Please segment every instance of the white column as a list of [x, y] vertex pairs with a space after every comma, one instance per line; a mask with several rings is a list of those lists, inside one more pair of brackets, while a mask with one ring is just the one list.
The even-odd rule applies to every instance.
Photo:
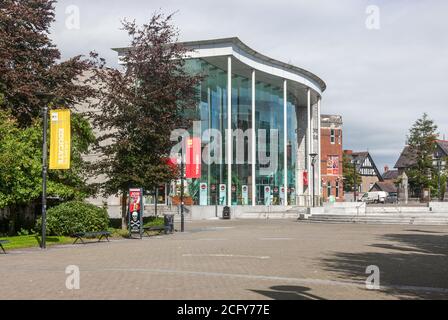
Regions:
[[318, 172], [318, 193], [316, 193], [320, 196], [322, 196], [322, 174], [321, 169], [322, 165], [321, 158], [322, 160], [321, 151], [321, 97], [319, 97], [318, 102], [318, 110], [317, 114], [318, 118]]
[[288, 139], [287, 132], [287, 80], [284, 80], [283, 86], [284, 90], [284, 144], [283, 148], [284, 152], [284, 205], [287, 206], [288, 204], [288, 194], [287, 189], [288, 191], [288, 181], [287, 152]]
[[307, 140], [306, 138], [307, 144], [306, 152], [308, 179], [308, 196], [311, 196], [312, 190], [312, 185], [313, 181], [312, 177], [311, 160], [310, 154], [312, 153], [312, 135], [311, 114], [311, 91], [309, 88], [307, 91]]
[[227, 176], [228, 180], [227, 189], [227, 205], [231, 207], [232, 201], [232, 164], [233, 154], [232, 131], [232, 58], [230, 55], [228, 58], [228, 72], [227, 95], [227, 138]]
[[252, 157], [252, 206], [256, 206], [256, 190], [257, 192], [256, 185], [256, 102], [255, 104], [256, 98], [256, 83], [255, 85], [256, 78], [256, 74], [254, 69], [252, 72], [252, 115], [251, 113], [252, 119], [252, 151], [251, 149]]

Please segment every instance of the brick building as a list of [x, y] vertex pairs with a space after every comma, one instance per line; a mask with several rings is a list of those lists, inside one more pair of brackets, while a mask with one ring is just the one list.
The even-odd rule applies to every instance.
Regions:
[[322, 184], [322, 193], [324, 201], [335, 201], [340, 202], [344, 201], [343, 176], [343, 143], [342, 139], [343, 125], [342, 117], [338, 115], [321, 115], [321, 162]]

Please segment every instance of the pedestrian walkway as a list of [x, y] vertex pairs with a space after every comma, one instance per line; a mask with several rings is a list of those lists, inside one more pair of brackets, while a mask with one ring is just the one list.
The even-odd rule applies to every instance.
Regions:
[[[44, 252], [37, 249], [11, 251], [6, 255], [0, 255], [0, 273], [8, 275], [0, 278], [0, 299], [401, 299], [405, 298], [418, 299], [439, 298], [448, 299], [448, 279], [446, 273], [448, 262], [448, 231], [446, 227], [430, 226], [421, 227], [409, 226], [344, 225], [334, 224], [306, 224], [291, 220], [215, 220], [200, 222], [187, 223], [187, 232], [140, 240], [113, 240], [108, 243], [53, 247]], [[367, 277], [366, 270], [368, 266], [378, 266], [380, 273], [380, 290], [367, 290], [365, 283]], [[67, 290], [67, 266], [78, 266], [80, 271], [80, 290]]]

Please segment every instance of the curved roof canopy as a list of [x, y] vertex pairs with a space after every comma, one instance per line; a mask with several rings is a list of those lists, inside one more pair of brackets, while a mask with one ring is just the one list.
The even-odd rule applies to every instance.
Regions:
[[[282, 78], [300, 83], [316, 91], [320, 94], [326, 90], [326, 83], [316, 75], [306, 70], [268, 57], [260, 53], [246, 45], [237, 37], [226, 38], [207, 40], [184, 42], [180, 43], [192, 50], [188, 57], [195, 58], [201, 58], [223, 56], [233, 56], [241, 62], [254, 69]], [[115, 50], [121, 55], [125, 55], [128, 48], [116, 48]]]

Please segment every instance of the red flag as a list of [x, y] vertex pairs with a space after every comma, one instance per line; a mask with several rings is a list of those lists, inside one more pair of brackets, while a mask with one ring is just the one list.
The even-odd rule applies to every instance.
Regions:
[[187, 139], [186, 158], [186, 178], [192, 179], [196, 179], [201, 177], [201, 142], [200, 138], [195, 137]]

